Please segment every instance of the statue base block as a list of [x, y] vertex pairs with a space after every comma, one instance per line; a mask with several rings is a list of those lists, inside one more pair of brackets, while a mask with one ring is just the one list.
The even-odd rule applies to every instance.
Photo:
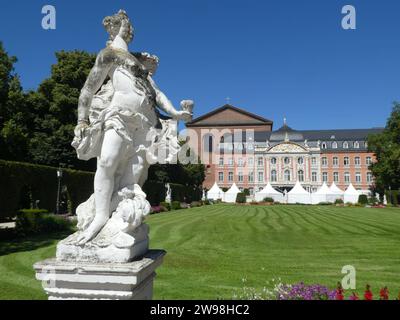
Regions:
[[36, 279], [42, 281], [43, 287], [50, 300], [151, 300], [153, 293], [153, 281], [156, 275], [155, 270], [161, 265], [166, 252], [162, 250], [149, 250], [141, 260], [125, 263], [99, 263], [71, 262], [59, 261], [55, 259], [50, 259], [39, 262], [34, 265], [36, 273]]

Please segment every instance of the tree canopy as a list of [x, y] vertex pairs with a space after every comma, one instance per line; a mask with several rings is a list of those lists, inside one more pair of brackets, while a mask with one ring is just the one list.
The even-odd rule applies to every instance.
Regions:
[[369, 150], [375, 153], [377, 161], [371, 165], [371, 170], [375, 178], [375, 184], [378, 191], [382, 193], [385, 190], [390, 189], [400, 189], [400, 103], [395, 102], [394, 106], [391, 114], [387, 121], [386, 127], [382, 133], [369, 136], [368, 141]]

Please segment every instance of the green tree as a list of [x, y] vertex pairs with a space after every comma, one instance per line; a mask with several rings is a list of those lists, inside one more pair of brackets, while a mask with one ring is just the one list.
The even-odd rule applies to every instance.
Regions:
[[0, 41], [0, 158], [14, 160], [26, 160], [29, 137], [29, 131], [27, 125], [31, 119], [31, 113], [28, 106], [25, 101], [24, 96], [18, 75], [14, 73], [14, 65], [17, 60], [16, 57], [9, 56], [5, 51]]
[[31, 92], [28, 98], [35, 116], [33, 120], [32, 136], [29, 145], [29, 150], [32, 161], [39, 164], [58, 166], [60, 162], [69, 167], [84, 170], [95, 170], [95, 160], [88, 161], [81, 161], [77, 159], [75, 150], [72, 148], [71, 143], [73, 139], [73, 130], [77, 121], [77, 110], [80, 91], [83, 86], [88, 74], [93, 66], [96, 58], [94, 54], [90, 54], [82, 51], [72, 51], [70, 52], [62, 51], [56, 53], [57, 63], [52, 66], [51, 76], [42, 82], [36, 92]]
[[368, 136], [368, 144], [370, 151], [375, 153], [378, 162], [373, 163], [370, 168], [375, 178], [376, 189], [381, 195], [384, 190], [389, 188], [394, 189], [400, 189], [400, 104], [395, 102], [392, 112], [382, 133]]

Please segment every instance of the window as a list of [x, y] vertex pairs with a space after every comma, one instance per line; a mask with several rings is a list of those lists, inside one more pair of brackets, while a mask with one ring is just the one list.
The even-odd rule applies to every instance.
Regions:
[[219, 182], [223, 182], [224, 180], [224, 173], [223, 172], [219, 172], [218, 174], [218, 178]]
[[239, 158], [238, 161], [238, 165], [239, 167], [243, 167], [244, 165], [243, 159], [241, 158]]
[[324, 142], [322, 142], [321, 147], [323, 149], [327, 149], [327, 144]]
[[339, 167], [339, 161], [338, 157], [333, 157], [333, 166], [337, 167], [338, 165]]
[[285, 180], [286, 182], [290, 182], [291, 180], [291, 175], [289, 170], [285, 170], [284, 175]]
[[337, 149], [338, 147], [338, 145], [336, 141], [332, 143], [332, 149]]
[[354, 143], [354, 147], [355, 149], [359, 149], [360, 147], [360, 145], [358, 141], [355, 141]]
[[248, 182], [254, 182], [254, 172], [250, 172], [248, 176]]
[[355, 180], [357, 184], [360, 184], [361, 182], [361, 173], [360, 172], [356, 172], [355, 176]]
[[254, 158], [250, 157], [248, 160], [248, 165], [250, 166], [254, 166]]
[[273, 182], [276, 182], [277, 180], [277, 172], [276, 170], [272, 170], [271, 173], [271, 179], [269, 179]]
[[339, 181], [339, 173], [338, 172], [334, 172], [333, 175], [333, 179], [335, 183], [338, 183]]
[[349, 144], [346, 140], [344, 143], [343, 141], [343, 147], [344, 149], [348, 149], [349, 148]]
[[301, 165], [304, 163], [304, 158], [303, 157], [299, 157], [298, 160], [298, 164]]
[[344, 166], [349, 166], [350, 164], [349, 157], [344, 157]]
[[274, 157], [272, 158], [271, 159], [271, 164], [274, 165], [277, 163], [277, 159]]
[[242, 172], [238, 172], [238, 182], [243, 182], [244, 181], [244, 177]]
[[285, 165], [290, 164], [290, 158], [289, 157], [285, 157], [284, 160], [284, 164], [287, 164]]
[[234, 163], [233, 158], [229, 158], [228, 160], [228, 164], [229, 166], [233, 166]]
[[350, 183], [350, 173], [349, 172], [345, 172], [344, 175], [344, 179], [345, 183]]
[[299, 170], [298, 173], [298, 179], [300, 182], [304, 182], [304, 172], [303, 170]]
[[249, 190], [250, 197], [251, 196], [255, 195], [254, 194], [254, 189], [252, 188], [247, 189]]
[[367, 183], [369, 183], [373, 182], [373, 176], [371, 172], [368, 172], [367, 175]]
[[372, 159], [369, 155], [367, 158], [366, 156], [366, 165], [368, 165], [368, 166], [372, 164]]
[[257, 162], [258, 160], [258, 166], [263, 166], [264, 162], [262, 157], [258, 157]]
[[326, 167], [327, 165], [328, 167], [328, 161], [327, 157], [322, 157], [322, 166]]
[[258, 182], [263, 182], [264, 180], [264, 174], [261, 170], [259, 173], [258, 171]]
[[355, 159], [355, 164], [356, 166], [360, 166], [361, 165], [361, 161], [360, 157], [355, 157], [354, 161]]
[[229, 172], [228, 175], [228, 182], [233, 182], [234, 175], [233, 172]]
[[328, 182], [328, 173], [327, 172], [323, 172], [322, 174], [322, 178], [323, 182]]
[[224, 164], [224, 158], [220, 157], [222, 158], [219, 158], [219, 166], [223, 166]]
[[311, 161], [312, 163], [312, 165], [316, 165], [317, 163], [317, 158], [316, 157], [312, 157]]
[[317, 182], [317, 172], [312, 172], [312, 182]]

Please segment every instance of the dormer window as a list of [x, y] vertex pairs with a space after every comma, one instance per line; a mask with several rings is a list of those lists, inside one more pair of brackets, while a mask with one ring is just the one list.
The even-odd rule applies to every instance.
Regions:
[[326, 142], [322, 142], [321, 144], [321, 148], [323, 149], [327, 149], [327, 145]]
[[337, 149], [338, 147], [338, 145], [336, 141], [332, 143], [332, 147], [333, 149]]
[[346, 140], [344, 143], [343, 141], [343, 147], [344, 149], [348, 149], [349, 148], [349, 144]]
[[359, 149], [360, 147], [360, 145], [358, 141], [355, 141], [354, 143], [354, 147], [355, 149]]

